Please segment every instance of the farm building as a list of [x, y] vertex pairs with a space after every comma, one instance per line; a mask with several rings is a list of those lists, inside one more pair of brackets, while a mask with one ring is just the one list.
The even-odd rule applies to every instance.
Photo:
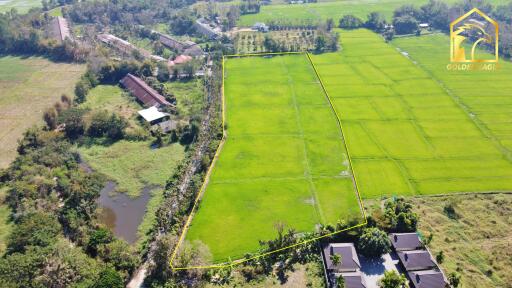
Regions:
[[162, 131], [162, 132], [166, 133], [176, 128], [176, 122], [170, 119], [170, 114], [159, 111], [155, 105], [151, 107], [143, 110], [138, 111], [138, 113], [144, 120], [150, 124], [152, 128], [159, 127]]
[[178, 40], [169, 35], [161, 33], [156, 31], [151, 31], [159, 36], [159, 41], [165, 46], [172, 49], [175, 49], [181, 52], [185, 55], [196, 57], [200, 56], [204, 54], [204, 52], [199, 45], [192, 41], [187, 40], [183, 41]]
[[125, 54], [129, 55], [136, 51], [140, 52], [141, 55], [146, 58], [149, 58], [156, 61], [166, 61], [166, 59], [156, 55], [151, 55], [151, 53], [143, 49], [137, 47], [127, 41], [110, 34], [100, 34], [96, 36], [99, 40], [109, 46], [113, 47], [119, 51]]
[[60, 16], [54, 18], [51, 22], [50, 27], [50, 33], [54, 39], [55, 39], [61, 43], [67, 38], [72, 39], [69, 27], [68, 21], [64, 18]]
[[220, 28], [210, 23], [208, 23], [205, 19], [199, 18], [201, 19], [196, 20], [195, 25], [197, 31], [206, 36], [213, 39], [220, 37], [222, 33]]
[[165, 98], [152, 88], [148, 85], [141, 79], [129, 73], [123, 78], [120, 82], [124, 87], [142, 103], [146, 106], [173, 106]]
[[192, 60], [192, 57], [187, 55], [179, 55], [173, 60], [168, 62], [168, 66], [171, 67], [177, 65], [186, 63]]
[[252, 28], [253, 30], [261, 32], [267, 32], [269, 31], [269, 27], [264, 23], [258, 22], [256, 23], [252, 26]]
[[391, 233], [389, 236], [391, 242], [393, 247], [396, 251], [403, 251], [420, 249], [422, 248], [422, 244], [417, 233]]

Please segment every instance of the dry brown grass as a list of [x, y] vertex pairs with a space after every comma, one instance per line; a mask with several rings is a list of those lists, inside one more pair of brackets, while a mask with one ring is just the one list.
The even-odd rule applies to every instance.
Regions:
[[[456, 271], [462, 275], [462, 287], [512, 287], [512, 194], [475, 194], [473, 195], [459, 195], [438, 197], [416, 198], [411, 198], [420, 217], [419, 230], [425, 235], [434, 233], [433, 241], [429, 246], [435, 256], [442, 250], [446, 258], [441, 266], [447, 275], [452, 272]], [[443, 208], [451, 202], [457, 214], [456, 220], [448, 217]]]

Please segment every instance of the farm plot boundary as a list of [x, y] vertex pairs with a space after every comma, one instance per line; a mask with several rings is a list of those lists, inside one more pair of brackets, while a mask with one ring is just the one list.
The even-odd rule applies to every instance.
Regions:
[[[333, 103], [324, 85], [308, 52], [278, 52], [276, 53], [252, 53], [242, 54], [224, 55], [222, 61], [222, 80], [221, 107], [222, 129], [223, 131], [222, 138], [211, 163], [204, 178], [203, 183], [194, 201], [193, 206], [181, 233], [177, 243], [171, 255], [170, 264], [171, 269], [176, 270], [203, 269], [209, 269], [231, 267], [249, 261], [263, 257], [302, 245], [349, 230], [359, 227], [367, 225], [367, 219], [362, 199], [360, 195], [356, 177], [352, 166], [352, 162], [345, 139], [345, 135], [343, 133], [343, 129], [339, 115], [333, 105]], [[334, 114], [336, 119], [337, 125], [341, 133], [344, 147], [346, 150], [355, 191], [360, 211], [364, 221], [353, 226], [320, 236], [269, 252], [259, 254], [249, 258], [240, 259], [218, 264], [201, 266], [174, 267], [174, 262], [181, 246], [183, 244], [186, 235], [199, 204], [204, 194], [212, 173], [214, 167], [219, 157], [221, 151], [227, 139], [227, 135], [225, 127], [226, 122], [224, 85], [225, 75], [225, 62], [227, 58], [248, 57], [255, 57], [289, 55], [293, 55], [302, 54], [306, 56], [314, 71], [316, 79], [318, 80], [324, 95], [327, 99], [330, 107]]]

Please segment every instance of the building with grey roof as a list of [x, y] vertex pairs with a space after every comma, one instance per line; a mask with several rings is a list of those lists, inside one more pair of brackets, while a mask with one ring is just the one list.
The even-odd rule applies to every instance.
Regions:
[[[323, 248], [323, 254], [326, 266], [329, 272], [354, 272], [358, 270], [361, 266], [353, 243], [330, 243]], [[335, 264], [333, 261], [334, 255], [338, 255], [341, 259], [340, 263]]]
[[413, 250], [411, 251], [401, 251], [397, 253], [401, 263], [404, 267], [406, 271], [424, 270], [428, 270], [434, 268], [438, 268], [432, 257], [429, 251], [425, 250]]
[[421, 249], [423, 246], [421, 241], [417, 233], [392, 233], [388, 236], [392, 244], [393, 248], [397, 251], [404, 251]]
[[444, 288], [448, 286], [448, 282], [441, 270], [424, 270], [422, 271], [412, 271], [407, 273], [413, 288]]
[[342, 273], [341, 276], [343, 277], [345, 284], [344, 288], [367, 288], [367, 286], [362, 276], [361, 272], [357, 271], [358, 272], [350, 272]]

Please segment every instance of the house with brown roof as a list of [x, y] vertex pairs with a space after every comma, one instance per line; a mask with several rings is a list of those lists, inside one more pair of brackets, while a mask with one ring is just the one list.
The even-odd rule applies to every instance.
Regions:
[[141, 79], [129, 73], [122, 79], [121, 79], [120, 83], [145, 106], [149, 107], [154, 106], [173, 106], [165, 98]]
[[393, 248], [397, 251], [405, 251], [421, 249], [423, 245], [417, 233], [392, 233], [388, 236], [392, 244]]
[[187, 55], [180, 55], [175, 58], [175, 59], [168, 62], [168, 66], [171, 67], [177, 65], [186, 63], [192, 60], [192, 57]]
[[448, 287], [448, 282], [441, 270], [423, 270], [421, 271], [412, 271], [407, 273], [413, 288], [444, 288]]
[[432, 257], [429, 251], [425, 250], [413, 250], [411, 251], [402, 251], [397, 253], [401, 263], [404, 267], [406, 271], [427, 270], [434, 268], [438, 268]]

